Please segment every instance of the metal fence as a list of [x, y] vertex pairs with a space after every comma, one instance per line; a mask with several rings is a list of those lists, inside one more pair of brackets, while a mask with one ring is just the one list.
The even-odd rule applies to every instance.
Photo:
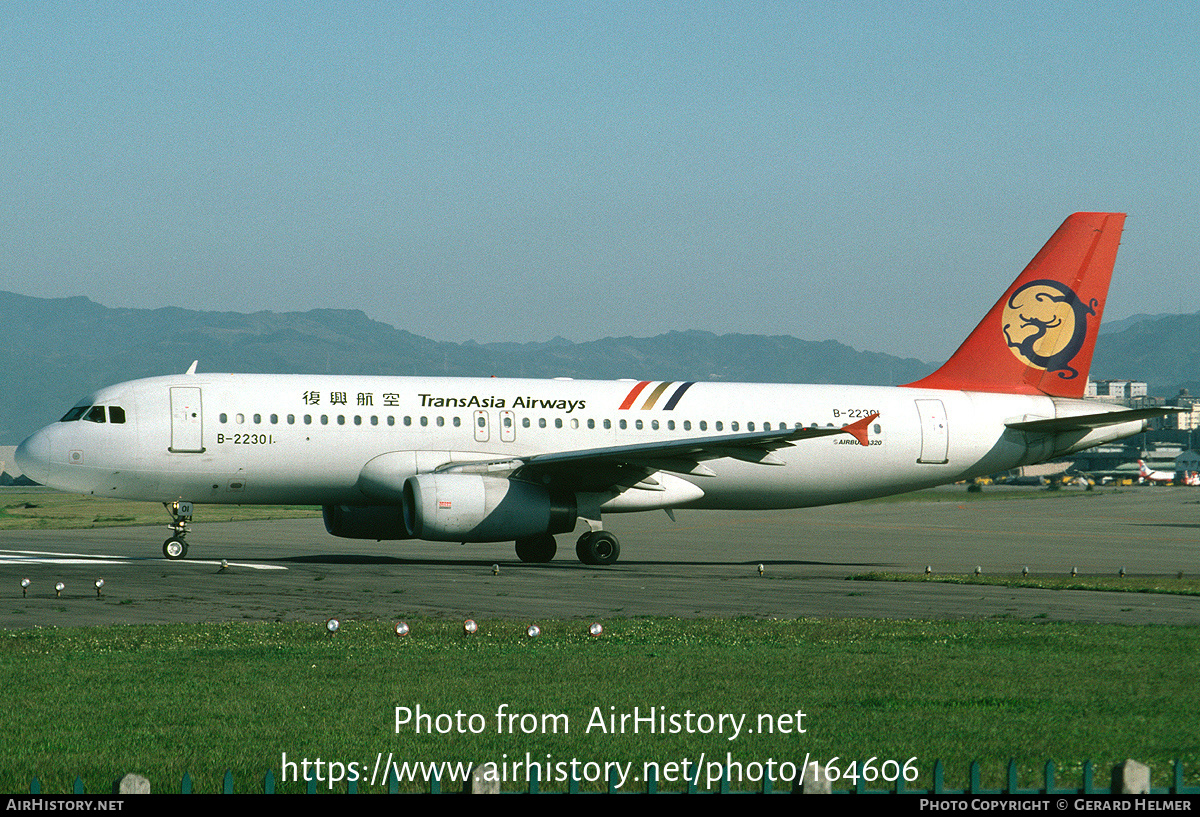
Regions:
[[[1110, 780], [1098, 785], [1095, 779], [1095, 766], [1090, 760], [1083, 764], [1078, 785], [1059, 783], [1055, 764], [1049, 760], [1044, 764], [1041, 780], [1032, 785], [1021, 785], [1016, 760], [1010, 760], [1007, 766], [1003, 785], [998, 788], [983, 786], [981, 764], [977, 761], [970, 763], [965, 787], [957, 788], [946, 785], [944, 764], [939, 759], [933, 767], [932, 788], [915, 788], [908, 786], [902, 776], [880, 788], [877, 781], [864, 780], [865, 765], [858, 762], [847, 766], [841, 779], [832, 783], [832, 794], [1002, 795], [1034, 795], [1117, 794]], [[616, 770], [610, 770], [605, 793], [791, 793], [800, 791], [799, 783], [776, 786], [765, 776], [760, 785], [752, 789], [731, 789], [729, 768], [725, 767], [718, 786], [711, 788], [697, 787], [698, 771], [694, 766], [685, 788], [660, 788], [657, 774], [651, 769], [642, 788], [621, 787]], [[1200, 785], [1185, 785], [1182, 762], [1173, 761], [1169, 786], [1152, 786], [1149, 793], [1156, 795], [1200, 795]], [[586, 793], [581, 780], [574, 777], [568, 781], [566, 788], [542, 789], [535, 765], [528, 784], [509, 790], [513, 793]], [[426, 780], [421, 791], [436, 794], [451, 791], [467, 790], [468, 782], [456, 779], [453, 785], [444, 787], [439, 779]], [[261, 779], [261, 788], [256, 783], [251, 786], [253, 793], [274, 794], [278, 789], [278, 782], [273, 770], [268, 770]], [[332, 790], [324, 783], [311, 777], [302, 782], [304, 792], [312, 794]], [[220, 793], [234, 794], [234, 776], [228, 769], [223, 776]], [[184, 794], [195, 793], [191, 774], [184, 773], [177, 792]], [[401, 783], [392, 769], [386, 782], [386, 793], [400, 793]], [[71, 792], [77, 795], [88, 794], [84, 781], [77, 775]], [[339, 790], [344, 793], [359, 794], [359, 782], [351, 780]], [[29, 791], [35, 795], [43, 794], [40, 779], [33, 777]], [[285, 783], [289, 791], [297, 791], [291, 780]]]

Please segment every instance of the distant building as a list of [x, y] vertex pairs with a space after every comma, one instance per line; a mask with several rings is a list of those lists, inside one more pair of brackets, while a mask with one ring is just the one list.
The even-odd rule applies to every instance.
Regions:
[[1114, 380], [1107, 380], [1095, 381], [1089, 380], [1085, 390], [1085, 397], [1123, 401], [1146, 397], [1148, 393], [1147, 383], [1140, 381]]
[[1200, 428], [1200, 400], [1191, 396], [1187, 389], [1182, 389], [1178, 395], [1165, 401], [1166, 405], [1175, 406], [1189, 409], [1189, 411], [1174, 414], [1166, 418], [1164, 428], [1183, 430], [1191, 430]]

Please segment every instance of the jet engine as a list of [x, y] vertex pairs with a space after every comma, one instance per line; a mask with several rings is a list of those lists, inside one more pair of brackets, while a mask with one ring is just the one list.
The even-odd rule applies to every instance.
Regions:
[[504, 478], [470, 474], [440, 474], [426, 473], [409, 477], [403, 484], [403, 514], [406, 531], [414, 538], [438, 541], [474, 542], [511, 541], [535, 536], [570, 532], [577, 522], [577, 506], [573, 493], [553, 491], [543, 486]]

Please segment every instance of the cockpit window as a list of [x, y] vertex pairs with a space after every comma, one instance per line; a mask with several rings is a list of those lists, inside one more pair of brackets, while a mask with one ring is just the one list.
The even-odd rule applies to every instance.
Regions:
[[68, 422], [82, 420], [98, 423], [106, 423], [106, 409], [107, 407], [107, 421], [114, 424], [125, 424], [127, 415], [123, 407], [117, 406], [104, 406], [100, 405], [92, 406], [85, 405], [74, 407], [61, 418], [60, 422]]

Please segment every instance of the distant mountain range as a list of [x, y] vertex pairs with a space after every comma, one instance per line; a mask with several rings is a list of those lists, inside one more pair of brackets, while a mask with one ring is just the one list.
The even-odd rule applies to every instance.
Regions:
[[[37, 428], [61, 416], [81, 395], [123, 380], [183, 371], [196, 359], [201, 371], [278, 372], [474, 376], [553, 377], [832, 383], [895, 385], [919, 379], [936, 368], [936, 364], [855, 349], [834, 341], [805, 341], [786, 336], [718, 335], [699, 331], [673, 332], [650, 338], [608, 338], [578, 344], [559, 338], [537, 343], [439, 343], [373, 320], [357, 310], [316, 310], [299, 313], [218, 313], [169, 308], [151, 310], [107, 308], [85, 298], [43, 299], [0, 292], [0, 323], [10, 341], [0, 350], [0, 445], [15, 445]], [[1200, 315], [1153, 316], [1100, 339], [1092, 370], [1094, 378], [1147, 380], [1154, 394], [1173, 395], [1183, 386], [1200, 394]]]

